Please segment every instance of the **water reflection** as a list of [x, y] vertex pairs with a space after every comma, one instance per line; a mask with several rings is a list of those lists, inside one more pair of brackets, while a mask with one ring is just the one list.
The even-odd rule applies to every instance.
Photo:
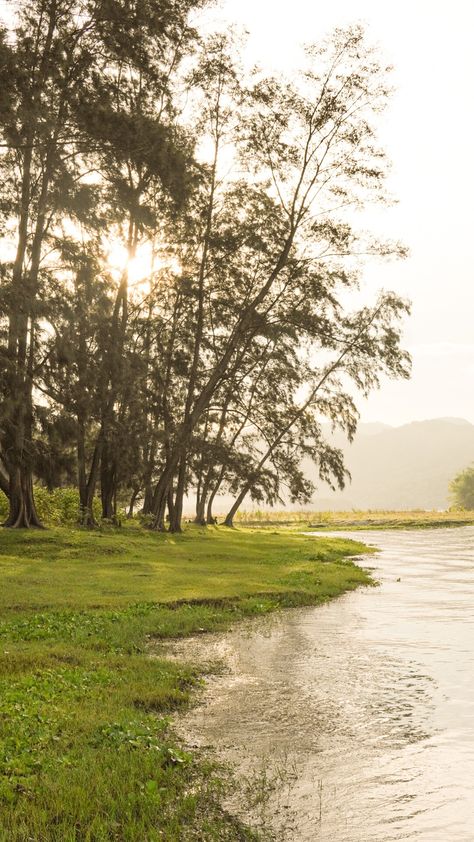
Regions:
[[197, 640], [191, 657], [224, 657], [231, 668], [228, 675], [211, 678], [201, 705], [183, 718], [181, 726], [193, 742], [215, 746], [222, 756], [235, 762], [243, 775], [266, 764], [280, 781], [267, 806], [273, 827], [288, 840], [325, 840], [332, 842], [387, 842], [412, 839], [427, 842], [474, 842], [474, 695], [471, 688], [474, 665], [474, 527], [461, 529], [417, 532], [366, 532], [357, 536], [383, 550], [373, 562], [382, 587], [357, 591], [323, 607], [287, 612], [271, 622], [235, 630], [224, 637]]

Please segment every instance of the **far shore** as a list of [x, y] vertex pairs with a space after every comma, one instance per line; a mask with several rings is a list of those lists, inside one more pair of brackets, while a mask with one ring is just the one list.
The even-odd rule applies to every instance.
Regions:
[[416, 529], [460, 527], [474, 525], [474, 511], [403, 510], [399, 511], [378, 510], [328, 511], [270, 511], [241, 512], [237, 521], [239, 525], [252, 528], [285, 527], [301, 530], [325, 530], [329, 531], [387, 529]]

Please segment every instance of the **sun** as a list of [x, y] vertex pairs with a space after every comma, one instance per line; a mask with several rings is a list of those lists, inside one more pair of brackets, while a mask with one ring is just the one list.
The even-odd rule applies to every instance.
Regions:
[[152, 272], [156, 270], [156, 264], [153, 258], [153, 254], [151, 244], [144, 244], [139, 246], [134, 257], [130, 259], [128, 250], [121, 241], [116, 240], [107, 244], [105, 249], [107, 264], [111, 271], [120, 275], [127, 269], [129, 282], [134, 285], [148, 280]]
[[108, 268], [117, 279], [127, 270], [129, 285], [138, 288], [146, 284], [151, 284], [151, 277], [160, 270], [165, 270], [179, 276], [183, 268], [176, 256], [172, 255], [163, 247], [161, 251], [148, 242], [141, 244], [137, 249], [134, 257], [130, 258], [127, 249], [119, 239], [105, 242], [104, 248]]

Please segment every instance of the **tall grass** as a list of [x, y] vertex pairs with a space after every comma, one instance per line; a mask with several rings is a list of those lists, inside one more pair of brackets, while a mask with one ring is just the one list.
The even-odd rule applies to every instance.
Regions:
[[313, 527], [327, 529], [350, 528], [422, 528], [450, 526], [458, 526], [474, 524], [474, 512], [455, 510], [442, 511], [408, 510], [399, 511], [370, 509], [372, 510], [332, 511], [291, 511], [287, 510], [279, 511], [267, 510], [241, 511], [237, 514], [236, 522], [242, 525], [263, 527], [276, 525], [283, 526]]

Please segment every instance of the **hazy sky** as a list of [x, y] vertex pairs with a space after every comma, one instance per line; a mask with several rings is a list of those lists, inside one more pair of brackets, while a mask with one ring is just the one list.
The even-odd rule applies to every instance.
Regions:
[[380, 133], [393, 164], [390, 186], [400, 203], [389, 210], [377, 210], [377, 219], [369, 218], [379, 231], [403, 240], [411, 250], [407, 261], [369, 268], [366, 274], [367, 286], [383, 285], [411, 298], [414, 311], [405, 328], [405, 344], [412, 353], [414, 366], [411, 382], [388, 382], [361, 407], [363, 420], [378, 420], [393, 424], [442, 416], [460, 416], [474, 423], [474, 264], [473, 252], [474, 144], [473, 88], [474, 80], [474, 3], [470, 0], [453, 0], [449, 3], [432, 0], [403, 0], [390, 4], [374, 0], [333, 0], [329, 3], [301, 0], [274, 2], [270, 0], [223, 0], [220, 9], [211, 13], [216, 20], [230, 20], [246, 27], [250, 34], [248, 54], [252, 61], [281, 68], [295, 65], [301, 43], [318, 40], [335, 26], [357, 21], [367, 22], [369, 37], [380, 44], [389, 62], [395, 66], [394, 81], [397, 91], [382, 122]]
[[[359, 402], [364, 421], [378, 420], [393, 424], [442, 416], [460, 416], [474, 423], [474, 261], [473, 257], [474, 129], [473, 99], [474, 69], [474, 1], [404, 0], [390, 4], [374, 0], [334, 0], [324, 3], [313, 0], [223, 0], [209, 15], [218, 24], [230, 21], [249, 29], [248, 60], [284, 69], [296, 66], [302, 42], [317, 41], [335, 26], [358, 21], [367, 22], [370, 39], [379, 43], [388, 61], [395, 66], [394, 80], [397, 90], [387, 113], [381, 118], [381, 137], [393, 163], [390, 188], [400, 201], [395, 207], [370, 213], [370, 225], [386, 235], [403, 240], [411, 250], [407, 261], [369, 267], [365, 276], [368, 289], [384, 285], [412, 299], [413, 313], [405, 327], [405, 345], [413, 355], [413, 375], [411, 381], [388, 382], [366, 402]], [[13, 4], [0, 0], [0, 13], [4, 14]]]

